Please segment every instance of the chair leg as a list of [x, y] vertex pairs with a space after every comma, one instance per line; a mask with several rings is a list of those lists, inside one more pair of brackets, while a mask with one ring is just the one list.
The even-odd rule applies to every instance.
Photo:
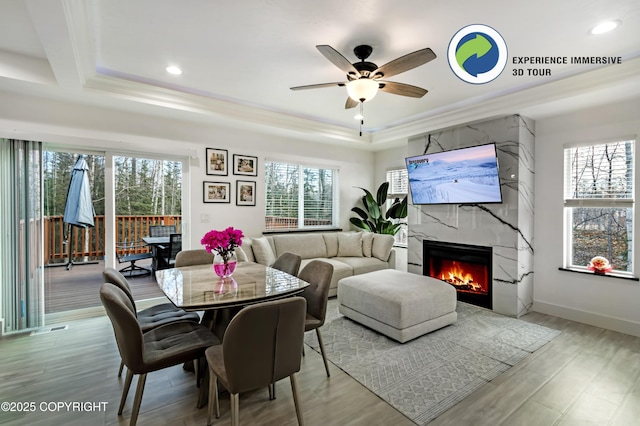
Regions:
[[117, 377], [121, 377], [123, 371], [124, 365], [123, 361], [121, 360], [119, 369]]
[[325, 350], [321, 336], [319, 328], [316, 328], [316, 333], [324, 363], [326, 372], [327, 373], [327, 377], [330, 377], [330, 375], [327, 358], [326, 357]]
[[137, 419], [139, 412], [147, 374], [145, 373], [140, 375], [138, 381], [134, 402], [134, 405], [130, 421], [130, 426], [135, 426], [137, 422]]
[[293, 373], [290, 377], [292, 392], [298, 423], [301, 426], [304, 424], [300, 407], [297, 390], [296, 375], [296, 373]]
[[128, 369], [127, 373], [123, 390], [119, 407], [118, 411], [118, 415], [122, 414], [123, 410], [133, 377], [133, 373], [129, 370]]
[[231, 407], [231, 426], [239, 426], [239, 394], [232, 394], [230, 395]]
[[220, 418], [219, 405], [218, 394], [217, 381], [217, 377], [210, 368], [209, 370], [209, 392], [208, 413], [207, 426], [211, 425], [213, 422], [214, 409], [216, 418]]

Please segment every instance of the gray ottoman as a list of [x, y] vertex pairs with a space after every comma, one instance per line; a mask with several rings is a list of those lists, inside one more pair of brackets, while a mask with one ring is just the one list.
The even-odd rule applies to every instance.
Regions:
[[339, 313], [402, 343], [457, 321], [456, 303], [457, 299], [454, 287], [440, 280], [424, 276], [391, 269], [387, 269], [340, 279], [338, 285]]

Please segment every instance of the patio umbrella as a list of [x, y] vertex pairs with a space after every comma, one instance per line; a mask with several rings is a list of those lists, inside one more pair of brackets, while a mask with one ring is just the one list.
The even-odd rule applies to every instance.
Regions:
[[69, 225], [68, 260], [67, 269], [71, 269], [74, 264], [72, 256], [73, 246], [73, 231], [71, 225], [83, 229], [95, 226], [94, 218], [95, 214], [92, 202], [88, 172], [89, 168], [84, 156], [80, 156], [77, 161], [72, 171], [64, 212], [63, 221]]

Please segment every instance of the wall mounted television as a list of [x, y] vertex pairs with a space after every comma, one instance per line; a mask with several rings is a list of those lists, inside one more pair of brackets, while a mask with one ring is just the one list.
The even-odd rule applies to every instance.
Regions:
[[478, 204], [493, 203], [502, 203], [502, 197], [499, 179], [499, 169], [495, 143], [475, 146], [405, 158], [413, 204], [417, 205], [474, 203]]

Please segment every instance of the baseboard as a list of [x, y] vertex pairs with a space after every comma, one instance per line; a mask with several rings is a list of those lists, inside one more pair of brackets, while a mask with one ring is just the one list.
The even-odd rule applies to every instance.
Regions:
[[554, 316], [578, 322], [603, 328], [618, 332], [640, 337], [640, 323], [580, 310], [568, 307], [539, 301], [534, 301], [532, 310], [537, 312]]

